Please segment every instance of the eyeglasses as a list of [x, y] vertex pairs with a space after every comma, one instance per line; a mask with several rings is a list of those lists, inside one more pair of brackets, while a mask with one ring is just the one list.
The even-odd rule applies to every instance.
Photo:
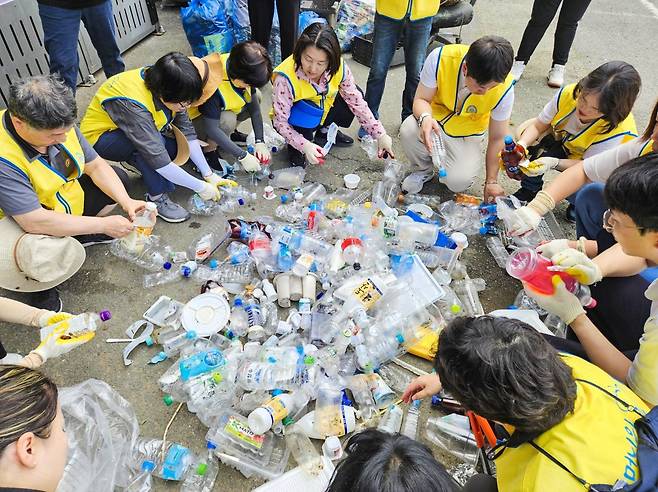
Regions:
[[615, 226], [620, 227], [630, 228], [634, 228], [641, 232], [645, 229], [645, 228], [634, 225], [622, 224], [619, 220], [614, 218], [610, 209], [608, 209], [603, 213], [602, 226], [608, 233], [612, 233]]

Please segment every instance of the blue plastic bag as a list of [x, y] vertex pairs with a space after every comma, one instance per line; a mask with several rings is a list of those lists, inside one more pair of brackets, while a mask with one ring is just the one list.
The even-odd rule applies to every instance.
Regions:
[[213, 52], [228, 53], [234, 44], [233, 33], [228, 24], [223, 0], [191, 0], [189, 6], [181, 8], [180, 12], [183, 28], [194, 55], [198, 57], [202, 57]]

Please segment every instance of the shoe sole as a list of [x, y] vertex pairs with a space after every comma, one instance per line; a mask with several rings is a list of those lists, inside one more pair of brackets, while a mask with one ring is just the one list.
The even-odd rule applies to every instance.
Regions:
[[553, 83], [553, 84], [548, 81], [547, 80], [547, 85], [552, 88], [561, 88], [563, 84], [558, 84], [560, 85]]
[[174, 219], [158, 214], [158, 218], [160, 218], [166, 222], [171, 223], [180, 223], [185, 221], [189, 219], [190, 217], [189, 215], [185, 217]]

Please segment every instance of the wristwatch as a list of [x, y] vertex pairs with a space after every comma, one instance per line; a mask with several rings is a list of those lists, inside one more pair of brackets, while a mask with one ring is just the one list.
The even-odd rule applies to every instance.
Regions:
[[430, 116], [431, 118], [431, 114], [428, 112], [424, 112], [418, 117], [417, 121], [419, 129], [422, 125], [424, 118]]

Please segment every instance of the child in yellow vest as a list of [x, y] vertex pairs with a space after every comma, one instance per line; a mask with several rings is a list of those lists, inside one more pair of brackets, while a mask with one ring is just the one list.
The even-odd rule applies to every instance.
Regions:
[[[640, 75], [630, 64], [620, 61], [612, 61], [599, 66], [576, 84], [567, 85], [557, 92], [538, 117], [521, 125], [518, 143], [529, 150], [529, 164], [520, 168], [528, 176], [521, 180], [521, 189], [514, 194], [522, 201], [531, 201], [541, 189], [543, 182], [542, 175], [551, 169], [561, 170], [570, 164], [565, 159], [578, 160], [592, 156], [619, 145], [637, 136], [637, 128], [631, 111], [641, 85]], [[568, 213], [570, 220], [574, 221], [573, 206]]]
[[[324, 24], [312, 23], [301, 35], [296, 44], [293, 55], [285, 60], [273, 71], [273, 108], [271, 115], [274, 127], [287, 140], [291, 164], [304, 167], [305, 163], [318, 164], [324, 161], [323, 147], [327, 140], [327, 129], [332, 122], [341, 128], [349, 127], [355, 115], [364, 129], [377, 141], [380, 155], [386, 153], [393, 156], [391, 139], [380, 122], [375, 118], [365, 102], [350, 70], [341, 57], [340, 46], [334, 30]], [[336, 138], [336, 146], [347, 146], [353, 144], [353, 139], [339, 131]]]
[[401, 398], [406, 402], [432, 396], [443, 388], [469, 410], [484, 418], [501, 424], [504, 429], [496, 429], [499, 440], [495, 456], [497, 477], [479, 476], [477, 489], [467, 484], [464, 490], [518, 492], [544, 491], [581, 492], [587, 489], [573, 475], [594, 484], [634, 483], [639, 477], [638, 452], [638, 436], [634, 422], [649, 411], [649, 407], [627, 387], [594, 365], [578, 357], [557, 352], [542, 336], [526, 323], [513, 319], [483, 316], [478, 318], [457, 317], [440, 335], [437, 354], [434, 364], [436, 373], [416, 378], [407, 388]]
[[406, 180], [428, 182], [435, 173], [431, 157], [432, 147], [432, 133], [440, 134], [445, 144], [446, 154], [443, 164], [446, 174], [442, 180], [451, 191], [460, 192], [466, 190], [473, 182], [481, 168], [481, 146], [484, 136], [488, 131], [488, 141], [486, 157], [486, 181], [484, 192], [486, 200], [505, 193], [497, 183], [498, 167], [498, 154], [502, 148], [504, 136], [508, 133], [508, 124], [514, 101], [513, 79], [509, 74], [513, 61], [513, 50], [509, 41], [497, 36], [484, 36], [470, 45], [446, 45], [433, 51], [425, 61], [413, 106], [413, 114], [404, 121], [400, 129], [401, 142], [406, 155], [415, 170]]

